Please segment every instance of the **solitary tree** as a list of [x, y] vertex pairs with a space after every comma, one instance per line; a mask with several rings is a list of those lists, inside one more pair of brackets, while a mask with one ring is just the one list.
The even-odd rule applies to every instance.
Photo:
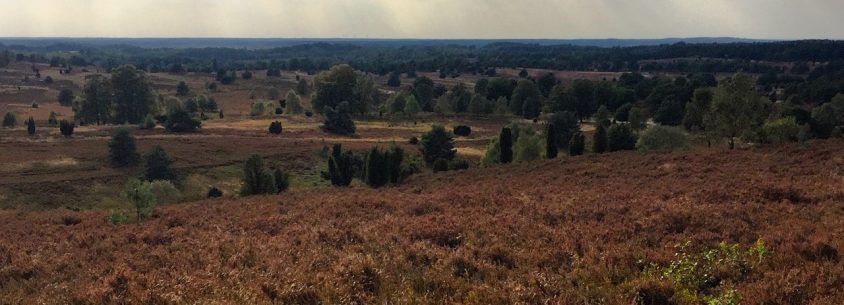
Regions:
[[67, 137], [71, 137], [74, 131], [75, 125], [75, 123], [70, 122], [66, 120], [61, 120], [59, 124], [60, 133], [64, 136]]
[[282, 130], [282, 125], [280, 121], [274, 121], [273, 123], [272, 121], [269, 127], [269, 132], [272, 134], [281, 134]]
[[501, 130], [499, 138], [500, 152], [500, 162], [505, 164], [512, 162], [513, 158], [513, 142], [511, 129], [506, 127]]
[[611, 126], [608, 132], [608, 143], [607, 147], [610, 152], [625, 150], [632, 150], [636, 148], [637, 138], [629, 124], [616, 124]]
[[720, 82], [714, 93], [712, 103], [708, 114], [710, 117], [706, 122], [710, 125], [705, 127], [714, 131], [716, 135], [728, 138], [729, 146], [731, 150], [735, 147], [735, 138], [740, 135], [752, 125], [754, 116], [754, 111], [759, 100], [755, 90], [755, 85], [752, 79], [748, 76], [739, 72], [730, 79], [726, 79]]
[[8, 112], [4, 115], [3, 122], [3, 127], [6, 128], [11, 128], [15, 126], [17, 122], [17, 119], [14, 113]]
[[175, 175], [171, 167], [173, 161], [160, 145], [157, 145], [144, 155], [145, 168], [144, 177], [147, 181], [164, 180], [171, 180], [175, 178]]
[[453, 145], [453, 138], [451, 134], [447, 132], [443, 126], [435, 125], [430, 131], [422, 136], [420, 150], [426, 163], [430, 166], [439, 159], [450, 161], [454, 158], [456, 152]]
[[152, 191], [151, 184], [148, 182], [141, 181], [133, 178], [127, 182], [122, 193], [123, 197], [132, 203], [132, 205], [136, 211], [137, 219], [138, 221], [150, 217], [157, 202], [155, 195]]
[[300, 103], [300, 98], [294, 90], [290, 90], [286, 95], [285, 104], [285, 113], [289, 115], [293, 115], [300, 114], [304, 111]]
[[128, 129], [120, 128], [113, 136], [111, 140], [108, 144], [109, 150], [109, 159], [112, 166], [117, 167], [128, 167], [136, 164], [139, 158], [136, 148], [135, 139], [130, 133]]

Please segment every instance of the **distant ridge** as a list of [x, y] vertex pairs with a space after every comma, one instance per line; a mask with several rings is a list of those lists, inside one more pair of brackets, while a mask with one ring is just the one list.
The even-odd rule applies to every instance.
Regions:
[[72, 38], [50, 37], [38, 38], [10, 37], [0, 39], [0, 44], [7, 45], [18, 45], [34, 47], [58, 44], [73, 44], [94, 46], [117, 45], [127, 45], [145, 48], [194, 48], [217, 47], [260, 49], [265, 48], [283, 47], [311, 43], [325, 42], [330, 43], [340, 43], [365, 46], [386, 46], [455, 45], [482, 46], [497, 43], [517, 43], [547, 45], [567, 45], [601, 47], [620, 47], [643, 46], [670, 44], [681, 42], [692, 44], [709, 43], [738, 43], [771, 42], [776, 40], [749, 39], [729, 37], [702, 37], [680, 38], [644, 39], [361, 39], [339, 38]]

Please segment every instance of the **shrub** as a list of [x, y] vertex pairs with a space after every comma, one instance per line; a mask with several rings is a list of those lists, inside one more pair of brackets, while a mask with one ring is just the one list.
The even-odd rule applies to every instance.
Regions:
[[241, 190], [241, 196], [247, 196], [265, 194], [274, 194], [278, 193], [277, 186], [273, 174], [266, 170], [264, 166], [264, 162], [262, 157], [258, 155], [252, 155], [245, 163], [243, 169], [243, 184]]
[[62, 120], [59, 122], [59, 126], [60, 132], [63, 136], [67, 137], [71, 137], [74, 131], [75, 125], [74, 123], [69, 122], [66, 120]]
[[7, 112], [4, 117], [2, 126], [5, 128], [11, 128], [15, 126], [17, 122], [17, 119], [14, 113], [8, 112]]
[[250, 110], [250, 116], [255, 117], [259, 117], [271, 115], [273, 113], [275, 106], [270, 102], [259, 101], [252, 103]]
[[413, 145], [417, 145], [419, 142], [418, 138], [414, 136], [409, 139], [409, 144]]
[[551, 115], [548, 120], [548, 124], [554, 127], [555, 142], [559, 148], [566, 147], [573, 133], [580, 131], [580, 124], [575, 113], [568, 111], [563, 111], [561, 112], [557, 112]]
[[157, 145], [144, 155], [145, 166], [144, 179], [148, 181], [161, 180], [171, 180], [175, 178], [175, 175], [171, 167], [173, 161], [159, 144]]
[[432, 169], [434, 173], [438, 172], [447, 171], [449, 167], [449, 161], [448, 161], [444, 159], [437, 159], [432, 165]]
[[109, 218], [109, 222], [114, 225], [120, 225], [128, 223], [128, 216], [125, 215], [122, 211], [118, 210], [112, 210], [110, 215]]
[[289, 115], [295, 115], [300, 114], [304, 111], [301, 105], [300, 98], [294, 90], [290, 90], [287, 94], [285, 100], [285, 113]]
[[637, 142], [636, 147], [641, 151], [681, 150], [689, 149], [690, 146], [688, 138], [685, 132], [681, 128], [660, 125], [656, 125], [649, 128], [643, 132]]
[[27, 131], [30, 136], [31, 136], [35, 135], [36, 131], [36, 125], [34, 119], [31, 117], [29, 117], [29, 119], [25, 121], [25, 123], [27, 127]]
[[275, 135], [281, 134], [282, 130], [282, 125], [280, 121], [274, 121], [273, 123], [272, 121], [269, 127], [269, 132], [272, 134], [277, 134]]
[[364, 170], [364, 180], [367, 185], [376, 188], [384, 185], [388, 183], [396, 184], [402, 182], [407, 175], [412, 174], [413, 169], [408, 167], [404, 167], [405, 155], [404, 150], [393, 144], [389, 149], [382, 151], [377, 147], [373, 147], [367, 155]]
[[126, 200], [130, 201], [136, 212], [137, 220], [139, 220], [150, 217], [157, 202], [155, 196], [152, 192], [150, 183], [141, 181], [136, 179], [130, 179], [126, 184], [122, 193], [122, 195]]
[[469, 126], [463, 125], [458, 125], [453, 128], [453, 133], [458, 136], [464, 137], [468, 137], [471, 133], [471, 129]]
[[156, 121], [152, 114], [147, 114], [139, 125], [139, 128], [143, 130], [154, 129], [156, 125]]
[[427, 164], [431, 165], [437, 160], [442, 159], [446, 161], [446, 163], [454, 158], [456, 152], [453, 145], [453, 137], [441, 126], [435, 124], [429, 132], [422, 136], [420, 150], [424, 159]]
[[[165, 126], [168, 131], [173, 132], [193, 132], [197, 130], [201, 125], [201, 121], [194, 119], [188, 112], [184, 110], [179, 109], [174, 111], [168, 115], [166, 124]], [[220, 114], [222, 115], [222, 111]]]
[[57, 97], [58, 101], [61, 106], [71, 106], [73, 102], [74, 98], [74, 95], [72, 90], [68, 89], [61, 89]]
[[31, 105], [31, 108], [36, 109], [40, 108], [39, 107], [39, 104], [37, 102], [33, 102]]
[[48, 119], [48, 123], [50, 126], [54, 126], [58, 125], [57, 115], [55, 112], [51, 111], [49, 116]]
[[281, 169], [277, 168], [273, 173], [273, 178], [274, 178], [277, 191], [279, 193], [286, 191], [289, 187], [289, 174], [285, 172], [284, 173]]
[[762, 132], [770, 143], [779, 144], [795, 141], [798, 139], [798, 134], [800, 130], [800, 125], [798, 125], [794, 117], [789, 117], [767, 122], [762, 126]]
[[324, 117], [323, 125], [321, 127], [325, 132], [343, 135], [354, 134], [356, 130], [356, 127], [351, 115], [348, 102], [341, 102], [335, 109], [327, 105], [323, 111]]
[[186, 83], [184, 81], [180, 81], [177, 86], [176, 89], [176, 91], [177, 95], [182, 96], [187, 96], [190, 90]]
[[609, 129], [608, 136], [609, 141], [608, 148], [610, 152], [625, 150], [632, 150], [636, 148], [637, 138], [629, 124], [616, 124]]
[[135, 165], [139, 158], [136, 148], [135, 139], [126, 128], [118, 129], [108, 144], [109, 150], [109, 159], [112, 166], [117, 167], [127, 167]]
[[573, 134], [570, 140], [569, 145], [569, 155], [574, 156], [582, 155], [585, 150], [585, 137], [582, 133], [578, 131]]
[[246, 80], [247, 80], [251, 79], [253, 75], [252, 74], [250, 71], [246, 71], [242, 73], [242, 78]]
[[343, 151], [341, 144], [335, 144], [329, 157], [328, 162], [328, 171], [323, 175], [325, 179], [330, 181], [335, 186], [346, 186], [350, 185], [352, 180], [356, 173], [355, 168], [355, 164], [358, 162], [356, 156], [350, 151]]
[[206, 197], [209, 198], [218, 198], [223, 196], [223, 192], [219, 189], [216, 187], [210, 187], [208, 191]]
[[464, 170], [469, 169], [470, 165], [468, 161], [464, 159], [458, 158], [456, 158], [450, 162], [448, 166], [449, 170]]
[[514, 146], [514, 159], [517, 161], [531, 161], [539, 159], [542, 150], [540, 138], [537, 135], [524, 133], [519, 136]]
[[593, 152], [598, 154], [606, 152], [608, 148], [608, 140], [607, 131], [603, 124], [598, 124], [596, 128], [595, 134], [593, 135], [592, 150]]
[[150, 181], [150, 190], [154, 196], [157, 204], [170, 204], [179, 202], [181, 197], [181, 193], [174, 185], [171, 181], [163, 180]]
[[313, 112], [309, 111], [306, 111], [305, 114], [306, 117], [311, 117], [313, 116]]

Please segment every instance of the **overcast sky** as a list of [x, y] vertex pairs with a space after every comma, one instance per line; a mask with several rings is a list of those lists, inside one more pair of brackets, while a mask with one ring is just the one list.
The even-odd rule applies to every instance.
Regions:
[[827, 38], [844, 39], [844, 0], [0, 0], [0, 37], [170, 37], [373, 38], [652, 38], [718, 36], [771, 39]]

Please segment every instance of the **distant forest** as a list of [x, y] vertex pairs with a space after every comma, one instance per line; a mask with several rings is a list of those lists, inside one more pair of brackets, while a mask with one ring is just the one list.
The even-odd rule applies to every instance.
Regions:
[[468, 73], [492, 74], [491, 67], [567, 70], [630, 72], [730, 73], [740, 70], [750, 73], [784, 73], [806, 75], [819, 63], [839, 66], [844, 59], [844, 41], [816, 40], [773, 42], [697, 43], [678, 42], [671, 44], [618, 47], [605, 47], [513, 42], [470, 43], [443, 45], [443, 41], [432, 41], [429, 45], [420, 40], [404, 43], [361, 43], [339, 40], [335, 42], [313, 42], [282, 47], [255, 49], [226, 47], [188, 48], [146, 48], [128, 44], [106, 45], [57, 41], [51, 44], [39, 44], [35, 43], [0, 45], [0, 65], [16, 58], [39, 62], [49, 62], [55, 66], [95, 64], [107, 70], [123, 64], [131, 64], [151, 72], [212, 72], [221, 69], [253, 70], [274, 69], [314, 72], [327, 69], [336, 64], [347, 63], [359, 70], [384, 75], [393, 72], [440, 72], [447, 76]]

